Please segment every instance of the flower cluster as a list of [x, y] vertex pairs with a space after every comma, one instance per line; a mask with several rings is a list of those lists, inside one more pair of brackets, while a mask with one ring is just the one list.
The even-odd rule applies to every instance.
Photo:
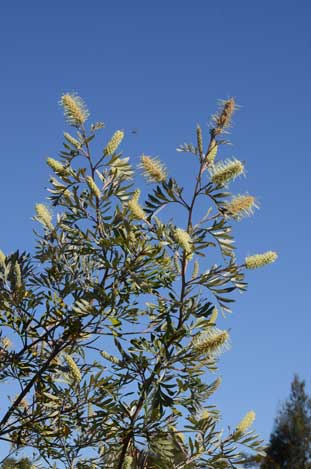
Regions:
[[50, 212], [47, 207], [44, 204], [40, 203], [36, 204], [35, 208], [36, 212], [36, 217], [40, 223], [50, 230], [51, 230], [55, 229], [52, 223], [52, 216]]
[[67, 354], [65, 354], [64, 357], [68, 365], [70, 372], [72, 375], [75, 381], [79, 382], [82, 379], [79, 367], [77, 365], [71, 356]]
[[213, 118], [215, 125], [214, 131], [214, 135], [217, 135], [223, 132], [226, 128], [230, 126], [232, 118], [233, 113], [236, 109], [236, 105], [235, 101], [233, 97], [232, 96], [229, 100], [225, 100], [220, 102], [222, 106], [222, 108], [220, 112], [216, 114]]
[[64, 107], [64, 114], [67, 121], [70, 125], [77, 127], [81, 127], [87, 119], [89, 117], [89, 113], [83, 100], [78, 96], [72, 93], [65, 93], [61, 98], [60, 104]]
[[4, 266], [6, 257], [2, 250], [0, 250], [0, 266]]
[[22, 283], [21, 270], [20, 266], [18, 262], [15, 262], [14, 267], [15, 281], [16, 287], [17, 289], [22, 287]]
[[253, 411], [249, 411], [240, 422], [236, 428], [235, 432], [238, 434], [242, 434], [246, 432], [252, 425], [255, 420], [256, 416], [255, 412]]
[[118, 364], [117, 365], [121, 363], [121, 361], [116, 357], [112, 355], [105, 351], [101, 351], [101, 355], [104, 356], [102, 357], [114, 364]]
[[234, 219], [239, 220], [243, 217], [253, 215], [254, 209], [258, 207], [256, 203], [255, 197], [248, 195], [239, 195], [232, 198], [230, 202], [225, 203], [224, 207], [225, 207], [227, 214]]
[[47, 163], [50, 168], [56, 173], [60, 175], [65, 176], [69, 174], [69, 173], [68, 169], [63, 166], [60, 162], [52, 158], [47, 158]]
[[76, 139], [69, 134], [70, 133], [64, 132], [64, 137], [67, 141], [78, 149], [81, 148], [81, 143]]
[[211, 315], [209, 319], [209, 323], [214, 324], [216, 323], [218, 316], [218, 311], [216, 307], [214, 307]]
[[272, 251], [268, 251], [264, 253], [252, 255], [245, 258], [245, 265], [247, 269], [254, 269], [259, 268], [265, 265], [275, 262], [278, 256], [276, 252]]
[[91, 192], [99, 199], [101, 198], [101, 192], [97, 185], [96, 184], [94, 180], [91, 176], [87, 176], [86, 179], [86, 181], [88, 185]]
[[137, 189], [132, 197], [129, 201], [128, 203], [128, 207], [134, 218], [141, 220], [146, 220], [146, 215], [144, 211], [138, 202], [140, 195], [140, 191], [141, 190]]
[[236, 159], [224, 161], [210, 167], [211, 181], [217, 186], [223, 187], [235, 179], [240, 175], [244, 173], [244, 166], [242, 162]]
[[166, 168], [164, 166], [158, 159], [154, 158], [144, 155], [142, 155], [141, 160], [140, 166], [143, 170], [144, 171], [144, 175], [149, 182], [162, 182], [166, 180], [167, 176]]
[[114, 134], [104, 150], [104, 154], [107, 155], [112, 155], [117, 149], [122, 141], [124, 137], [124, 132], [119, 130], [114, 133]]
[[205, 332], [200, 334], [194, 339], [193, 343], [193, 347], [194, 351], [200, 355], [207, 355], [218, 356], [224, 349], [228, 348], [229, 342], [229, 334], [227, 331], [214, 328], [209, 329]]
[[214, 141], [212, 142], [214, 142], [212, 146], [209, 149], [206, 156], [206, 165], [208, 166], [213, 164], [215, 159], [217, 155], [218, 148], [218, 144]]
[[193, 249], [191, 236], [190, 236], [188, 232], [180, 228], [176, 228], [174, 232], [174, 237], [177, 244], [185, 251], [186, 255], [191, 255]]

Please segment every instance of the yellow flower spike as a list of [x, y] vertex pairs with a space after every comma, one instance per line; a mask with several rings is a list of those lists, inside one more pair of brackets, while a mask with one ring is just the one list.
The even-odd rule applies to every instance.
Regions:
[[225, 331], [214, 328], [198, 335], [193, 341], [193, 347], [194, 351], [200, 355], [210, 355], [217, 356], [224, 350], [228, 348], [229, 342], [229, 332]]
[[67, 363], [71, 373], [74, 379], [79, 382], [82, 379], [79, 367], [78, 366], [70, 355], [66, 354], [65, 355], [64, 357]]
[[86, 181], [92, 193], [99, 199], [101, 198], [101, 192], [95, 182], [91, 176], [87, 176], [86, 179]]
[[117, 149], [121, 143], [124, 137], [124, 132], [119, 130], [114, 133], [114, 134], [104, 150], [104, 154], [107, 155], [112, 155]]
[[84, 102], [78, 95], [71, 93], [66, 93], [61, 97], [60, 104], [63, 106], [65, 118], [69, 124], [77, 127], [81, 127], [87, 119], [89, 117], [89, 113]]
[[128, 203], [128, 207], [132, 214], [134, 218], [142, 220], [146, 220], [146, 215], [144, 211], [138, 202], [140, 194], [140, 190], [138, 189], [137, 189], [132, 197], [129, 201]]
[[0, 250], [0, 266], [4, 266], [5, 264], [6, 257], [2, 250]]
[[245, 258], [245, 265], [247, 269], [255, 269], [272, 263], [275, 262], [278, 257], [277, 253], [273, 251], [268, 251], [264, 253], [252, 255]]
[[249, 216], [253, 214], [255, 208], [258, 208], [258, 205], [256, 203], [255, 197], [248, 195], [239, 195], [232, 198], [230, 202], [225, 203], [225, 208], [229, 216], [234, 219], [239, 220], [244, 217]]
[[180, 228], [176, 228], [174, 232], [174, 237], [177, 244], [185, 251], [187, 255], [192, 253], [192, 241], [190, 236], [188, 232]]
[[209, 321], [211, 324], [215, 324], [217, 320], [218, 316], [218, 311], [216, 307], [214, 307], [214, 308], [211, 315], [209, 319]]
[[235, 101], [233, 97], [232, 97], [228, 100], [224, 100], [220, 101], [222, 108], [221, 112], [217, 113], [214, 117], [213, 119], [215, 123], [215, 134], [219, 134], [223, 132], [224, 129], [230, 126], [232, 118], [233, 113], [236, 109], [236, 105]]
[[238, 160], [234, 159], [232, 160], [228, 160], [223, 162], [219, 162], [219, 163], [210, 167], [211, 181], [217, 186], [224, 186], [235, 179], [240, 175], [244, 173], [244, 166], [242, 162]]
[[206, 163], [207, 165], [211, 165], [213, 164], [215, 159], [217, 155], [218, 147], [218, 145], [215, 141], [214, 144], [209, 150], [206, 156]]
[[64, 137], [67, 141], [78, 149], [81, 148], [81, 143], [76, 139], [69, 134], [70, 133], [64, 132]]
[[44, 204], [40, 203], [36, 204], [35, 208], [36, 212], [36, 216], [39, 222], [47, 228], [51, 230], [55, 229], [52, 223], [52, 216], [50, 212], [47, 207]]
[[191, 278], [194, 279], [197, 277], [198, 277], [199, 271], [199, 264], [198, 260], [195, 260], [194, 262], [192, 275]]
[[88, 418], [89, 418], [93, 417], [94, 413], [94, 411], [92, 403], [89, 400], [88, 405]]
[[173, 263], [176, 271], [179, 275], [181, 273], [181, 269], [179, 260], [180, 260], [178, 253], [176, 252], [173, 257]]
[[203, 143], [202, 130], [200, 126], [198, 124], [196, 129], [197, 133], [197, 142], [199, 154], [201, 156], [203, 156]]
[[255, 420], [256, 416], [255, 412], [253, 411], [249, 411], [240, 422], [236, 428], [235, 432], [238, 434], [242, 434], [244, 433], [251, 427]]
[[21, 270], [20, 266], [18, 262], [15, 262], [14, 269], [15, 278], [16, 286], [17, 289], [21, 288], [22, 286]]
[[58, 161], [52, 158], [47, 158], [47, 161], [46, 161], [49, 167], [56, 173], [60, 175], [65, 176], [69, 174], [69, 172], [68, 168], [66, 168]]
[[107, 352], [106, 351], [102, 351], [100, 352], [102, 356], [102, 357], [114, 364], [118, 364], [117, 365], [121, 363], [121, 362], [117, 357], [113, 356]]
[[143, 155], [142, 155], [141, 159], [140, 168], [142, 168], [144, 172], [144, 175], [149, 182], [156, 182], [160, 183], [165, 181], [167, 177], [167, 173], [166, 169], [162, 163], [156, 158], [153, 158], [149, 156]]

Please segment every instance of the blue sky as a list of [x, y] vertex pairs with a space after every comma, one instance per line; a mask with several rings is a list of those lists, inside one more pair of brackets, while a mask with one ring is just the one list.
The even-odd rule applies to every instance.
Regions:
[[[304, 0], [295, 2], [283, 0], [252, 2], [244, 0], [213, 2], [207, 0], [189, 1], [84, 1], [46, 2], [30, 0], [2, 2], [0, 23], [1, 80], [0, 95], [1, 161], [0, 184], [0, 210], [1, 216], [0, 247], [6, 253], [17, 249], [33, 249], [33, 204], [44, 200], [49, 171], [45, 164], [46, 156], [56, 156], [62, 144], [63, 118], [57, 102], [64, 91], [77, 91], [87, 102], [94, 120], [104, 120], [107, 127], [106, 139], [116, 128], [123, 128], [127, 134], [123, 149], [136, 161], [142, 152], [160, 156], [174, 176], [186, 185], [190, 183], [187, 156], [174, 152], [177, 144], [194, 140], [194, 131], [197, 121], [205, 128], [210, 115], [215, 111], [217, 99], [234, 96], [241, 107], [234, 120], [231, 154], [246, 162], [247, 177], [231, 188], [237, 192], [248, 191], [257, 196], [261, 207], [254, 218], [246, 220], [236, 227], [240, 256], [269, 249], [277, 250], [280, 257], [276, 264], [248, 275], [249, 291], [238, 299], [233, 314], [220, 324], [231, 329], [232, 349], [221, 358], [221, 370], [225, 381], [215, 400], [223, 412], [225, 424], [236, 424], [246, 411], [253, 408], [257, 413], [257, 430], [265, 437], [269, 436], [279, 401], [288, 395], [290, 382], [295, 371], [310, 382], [310, 264], [310, 192], [311, 62], [310, 1]], [[133, 128], [139, 129], [137, 135], [130, 134]]]

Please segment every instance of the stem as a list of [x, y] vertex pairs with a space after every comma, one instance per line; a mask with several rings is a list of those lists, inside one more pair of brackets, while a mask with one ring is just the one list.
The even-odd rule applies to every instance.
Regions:
[[[190, 206], [186, 204], [185, 205], [188, 209], [187, 232], [192, 228], [192, 219], [194, 206], [201, 189], [201, 178], [203, 173], [206, 168], [206, 157], [212, 145], [214, 144], [215, 139], [212, 135], [205, 158], [200, 159], [200, 167], [196, 182], [192, 199]], [[179, 320], [178, 321], [177, 330], [180, 329], [183, 323], [183, 310], [185, 293], [186, 283], [186, 274], [187, 260], [185, 252], [183, 255], [182, 262], [180, 304]], [[148, 392], [158, 369], [159, 364], [157, 363], [154, 368], [143, 389], [134, 414], [132, 420], [132, 429], [144, 403], [145, 396]], [[133, 436], [133, 430], [131, 430], [124, 439], [120, 457], [117, 469], [122, 469], [130, 441]], [[171, 340], [167, 345], [168, 348], [174, 340], [174, 335]]]
[[[16, 408], [17, 408], [23, 399], [27, 394], [40, 376], [48, 367], [50, 363], [57, 355], [60, 351], [68, 345], [68, 343], [62, 343], [57, 345], [54, 350], [51, 354], [46, 362], [35, 374], [24, 389], [19, 395], [12, 405], [8, 410], [2, 419], [0, 423], [0, 428], [3, 428]], [[0, 435], [6, 434], [10, 431], [8, 430], [4, 431], [0, 431]]]
[[[95, 176], [95, 171], [97, 167], [97, 164], [93, 165], [89, 146], [88, 142], [87, 141], [85, 142], [86, 152], [86, 156], [89, 162], [92, 177], [93, 181]], [[101, 216], [98, 198], [96, 196], [96, 227], [100, 235], [102, 236], [104, 235], [102, 231], [101, 224]], [[86, 139], [86, 135], [84, 130], [84, 135], [85, 141]]]
[[138, 417], [144, 402], [145, 397], [145, 393], [147, 394], [150, 387], [157, 372], [158, 364], [156, 364], [153, 371], [150, 376], [146, 381], [140, 397], [137, 404], [136, 409], [133, 415], [131, 425], [131, 430], [124, 439], [120, 457], [117, 469], [122, 469], [125, 457], [127, 452], [128, 446], [133, 436], [133, 428], [136, 421]]
[[[187, 233], [192, 227], [192, 221], [193, 211], [195, 204], [197, 198], [200, 193], [201, 189], [201, 181], [202, 175], [208, 165], [206, 162], [207, 157], [210, 150], [215, 143], [215, 138], [212, 134], [211, 136], [207, 151], [204, 158], [200, 158], [200, 166], [192, 199], [190, 206], [189, 205], [188, 210]], [[180, 302], [179, 319], [177, 328], [179, 329], [183, 323], [183, 312], [185, 292], [186, 282], [186, 276], [187, 260], [185, 252], [183, 254], [181, 269], [181, 285]]]

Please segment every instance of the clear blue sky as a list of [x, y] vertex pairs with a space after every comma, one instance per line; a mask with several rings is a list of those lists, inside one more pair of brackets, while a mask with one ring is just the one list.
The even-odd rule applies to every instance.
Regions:
[[[242, 109], [236, 114], [231, 138], [234, 143], [231, 154], [246, 161], [248, 177], [232, 188], [239, 192], [247, 190], [258, 197], [261, 207], [255, 218], [246, 220], [236, 228], [240, 256], [269, 249], [278, 250], [280, 258], [277, 264], [249, 274], [249, 291], [238, 299], [233, 314], [220, 326], [232, 328], [232, 348], [221, 360], [223, 385], [217, 396], [217, 402], [223, 411], [225, 423], [234, 425], [247, 410], [254, 408], [258, 414], [256, 428], [265, 437], [269, 436], [279, 401], [287, 396], [293, 373], [297, 372], [309, 382], [311, 378], [310, 357], [310, 200], [311, 61], [310, 2], [281, 0], [253, 2], [246, 0], [214, 2], [206, 0], [188, 1], [99, 1], [12, 1], [2, 3], [0, 23], [1, 79], [0, 94], [1, 166], [0, 177], [1, 249], [6, 252], [16, 249], [33, 249], [33, 206], [44, 199], [49, 172], [45, 164], [46, 156], [56, 156], [62, 142], [63, 118], [57, 103], [62, 92], [76, 90], [87, 101], [94, 120], [105, 120], [109, 133], [121, 127], [129, 134], [123, 148], [136, 160], [143, 151], [161, 157], [174, 175], [186, 184], [190, 181], [182, 161], [185, 156], [175, 153], [176, 144], [192, 140], [197, 121], [204, 126], [215, 109], [216, 99], [235, 96]], [[130, 135], [131, 128], [139, 128], [138, 135]]]

